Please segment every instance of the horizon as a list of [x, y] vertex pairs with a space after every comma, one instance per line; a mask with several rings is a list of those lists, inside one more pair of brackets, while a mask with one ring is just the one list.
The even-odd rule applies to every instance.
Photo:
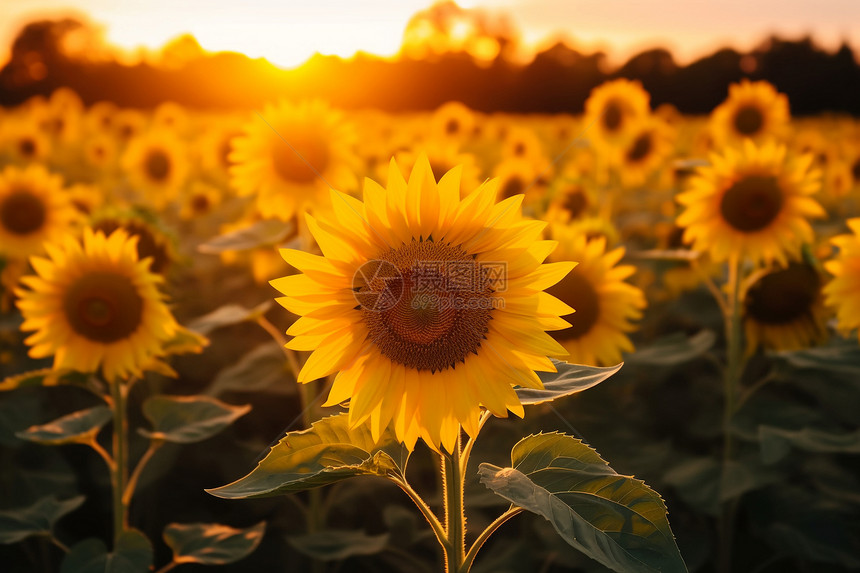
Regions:
[[[252, 58], [262, 58], [282, 69], [297, 68], [317, 53], [349, 59], [361, 52], [390, 60], [403, 55], [407, 48], [404, 35], [410, 20], [436, 3], [419, 0], [407, 2], [376, 0], [359, 15], [330, 10], [340, 2], [324, 0], [298, 11], [281, 6], [275, 13], [285, 18], [259, 18], [260, 8], [272, 9], [265, 0], [259, 0], [242, 13], [247, 27], [238, 35], [228, 5], [222, 4], [202, 15], [193, 2], [183, 3], [170, 20], [160, 20], [168, 0], [158, 0], [145, 6], [133, 4], [114, 5], [104, 0], [24, 0], [4, 9], [9, 12], [0, 25], [0, 66], [8, 61], [12, 43], [26, 24], [40, 20], [73, 17], [91, 28], [114, 57], [129, 64], [162, 53], [162, 49], [184, 36], [191, 35], [206, 53], [237, 52]], [[571, 48], [584, 53], [604, 52], [608, 66], [617, 67], [638, 53], [652, 49], [666, 49], [681, 66], [723, 48], [748, 53], [774, 36], [790, 42], [808, 38], [819, 48], [832, 53], [845, 43], [857, 53], [860, 39], [860, 23], [860, 4], [837, 0], [818, 3], [814, 18], [803, 7], [807, 2], [794, 1], [784, 10], [763, 19], [771, 0], [750, 7], [750, 17], [743, 26], [728, 15], [738, 2], [720, 3], [727, 9], [710, 13], [697, 24], [691, 21], [691, 9], [717, 3], [706, 1], [673, 8], [673, 16], [660, 23], [646, 22], [637, 29], [630, 20], [655, 19], [655, 10], [644, 3], [625, 4], [624, 19], [608, 13], [608, 1], [600, 6], [588, 1], [565, 4], [550, 0], [527, 3], [517, 0], [458, 1], [459, 10], [471, 18], [467, 23], [489, 21], [493, 31], [504, 30], [518, 42], [517, 60], [523, 62], [560, 41]], [[582, 22], [576, 29], [560, 29], [578, 16]], [[455, 33], [475, 35], [474, 28], [463, 31], [465, 24]], [[712, 30], [705, 34], [700, 25], [706, 19]], [[327, 11], [333, 17], [324, 21], [319, 15]], [[320, 26], [327, 26], [330, 34], [322, 34]], [[726, 26], [733, 24], [737, 29], [731, 34]], [[355, 27], [356, 18], [367, 26]], [[778, 25], [772, 18], [777, 15], [782, 19]]]

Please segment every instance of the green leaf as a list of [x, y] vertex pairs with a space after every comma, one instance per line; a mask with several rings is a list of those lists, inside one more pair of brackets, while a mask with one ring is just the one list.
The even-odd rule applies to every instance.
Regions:
[[0, 391], [7, 391], [25, 387], [40, 386], [51, 387], [49, 386], [70, 385], [80, 386], [90, 390], [94, 390], [93, 382], [91, 373], [84, 373], [71, 370], [55, 370], [51, 368], [45, 368], [14, 375], [6, 378], [0, 381]]
[[702, 355], [712, 347], [716, 338], [714, 332], [710, 330], [703, 330], [692, 336], [688, 337], [681, 333], [677, 333], [660, 339], [650, 346], [637, 351], [627, 356], [628, 363], [632, 364], [650, 366], [673, 366], [688, 362]]
[[539, 375], [544, 384], [544, 389], [537, 389], [518, 387], [515, 390], [522, 404], [527, 405], [540, 404], [577, 393], [595, 386], [613, 375], [622, 367], [623, 363], [610, 367], [601, 368], [590, 366], [571, 364], [562, 361], [552, 360], [558, 372], [549, 373], [541, 372]]
[[798, 369], [804, 370], [825, 371], [847, 375], [855, 379], [860, 378], [860, 347], [855, 339], [846, 339], [834, 338], [828, 345], [795, 351], [783, 351], [774, 354], [786, 363]]
[[576, 438], [554, 432], [526, 437], [515, 445], [512, 451], [512, 467], [502, 468], [485, 463], [479, 466], [480, 481], [496, 493], [516, 505], [545, 517], [568, 544], [613, 570], [627, 572], [668, 572], [687, 571], [666, 517], [667, 510], [660, 496], [641, 481], [628, 476], [619, 475], [591, 448]]
[[229, 391], [251, 392], [262, 391], [274, 392], [286, 394], [295, 394], [298, 390], [299, 385], [295, 383], [295, 379], [288, 366], [282, 346], [276, 342], [272, 341], [260, 345], [244, 355], [234, 364], [225, 368], [219, 372], [206, 392], [210, 395], [219, 395], [224, 392]]
[[178, 443], [192, 443], [204, 440], [213, 436], [228, 426], [251, 409], [251, 405], [235, 406], [224, 403], [214, 398], [205, 396], [179, 396], [155, 395], [146, 400], [142, 407], [144, 414], [152, 424], [153, 430], [138, 429], [141, 434], [152, 439], [158, 439]]
[[78, 508], [85, 500], [85, 496], [78, 496], [61, 501], [52, 495], [41, 499], [28, 507], [0, 512], [0, 543], [7, 544], [15, 543], [33, 535], [50, 535], [56, 522], [62, 517]]
[[149, 573], [153, 563], [153, 550], [150, 541], [140, 532], [136, 530], [129, 530], [124, 532], [119, 536], [114, 552], [108, 553], [105, 544], [101, 539], [93, 538], [87, 539], [75, 545], [66, 556], [61, 566], [60, 573]]
[[389, 534], [369, 535], [363, 531], [345, 530], [328, 530], [297, 536], [288, 537], [288, 541], [296, 550], [310, 557], [324, 561], [336, 561], [359, 555], [370, 555], [378, 553], [384, 550], [389, 540]]
[[177, 563], [198, 563], [208, 565], [222, 565], [235, 562], [251, 554], [259, 546], [265, 531], [266, 523], [262, 522], [249, 528], [237, 529], [222, 524], [204, 523], [182, 524], [174, 523], [167, 525], [164, 532], [164, 540], [174, 553], [173, 561]]
[[272, 307], [272, 301], [266, 301], [250, 309], [236, 304], [229, 304], [222, 306], [207, 314], [194, 319], [188, 324], [188, 328], [201, 334], [206, 335], [217, 329], [247, 321], [252, 321], [262, 316]]
[[34, 425], [23, 431], [17, 432], [16, 436], [22, 439], [49, 445], [59, 445], [73, 443], [90, 443], [99, 431], [112, 417], [112, 410], [104, 404], [87, 409], [78, 411], [67, 415], [43, 425]]
[[293, 224], [277, 220], [261, 220], [247, 227], [230, 232], [213, 238], [198, 246], [198, 251], [205, 254], [217, 254], [228, 251], [248, 250], [260, 247], [269, 247], [281, 243], [295, 231]]
[[702, 512], [714, 516], [719, 515], [721, 503], [738, 497], [748, 492], [780, 480], [780, 474], [773, 469], [762, 466], [762, 462], [755, 457], [732, 461], [724, 466], [718, 459], [707, 457], [691, 458], [668, 470], [663, 477], [666, 483], [675, 488], [681, 498], [688, 504]]
[[323, 486], [351, 477], [362, 475], [373, 475], [385, 477], [393, 473], [402, 476], [409, 456], [408, 450], [396, 440], [390, 430], [383, 433], [378, 442], [373, 442], [369, 427], [361, 425], [354, 429], [348, 427], [348, 414], [342, 413], [315, 422], [310, 429], [288, 433], [275, 445], [253, 471], [246, 476], [230, 484], [205, 491], [215, 496], [230, 499], [271, 496]]
[[758, 434], [761, 446], [761, 455], [764, 462], [770, 464], [774, 463], [782, 459], [794, 447], [807, 451], [825, 453], [838, 453], [855, 454], [860, 453], [860, 430], [848, 433], [833, 433], [808, 427], [800, 430], [791, 430], [763, 425], [759, 427]]

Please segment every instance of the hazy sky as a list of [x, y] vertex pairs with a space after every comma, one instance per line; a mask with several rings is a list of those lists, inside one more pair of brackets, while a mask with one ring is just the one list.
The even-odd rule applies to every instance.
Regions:
[[[358, 49], [382, 55], [393, 55], [398, 49], [405, 24], [414, 12], [431, 4], [431, 0], [69, 0], [0, 0], [0, 61], [5, 59], [10, 42], [21, 25], [34, 17], [62, 14], [87, 15], [91, 21], [103, 27], [108, 41], [130, 49], [142, 45], [153, 49], [181, 33], [192, 32], [206, 49], [240, 51], [252, 56], [263, 56], [282, 66], [297, 65], [315, 51], [349, 57]], [[773, 32], [793, 39], [809, 32], [824, 46], [832, 49], [844, 39], [860, 49], [860, 0], [675, 0], [462, 0], [459, 5], [508, 13], [528, 44], [536, 45], [548, 37], [563, 34], [587, 48], [599, 46], [617, 57], [625, 57], [635, 50], [661, 45], [673, 48], [683, 62], [725, 44], [747, 50]]]

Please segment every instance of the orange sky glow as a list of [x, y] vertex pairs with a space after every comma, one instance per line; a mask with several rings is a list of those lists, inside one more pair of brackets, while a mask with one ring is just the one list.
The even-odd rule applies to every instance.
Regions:
[[[153, 52], [181, 34], [191, 33], [206, 51], [237, 51], [252, 57], [263, 57], [281, 67], [297, 67], [315, 52], [350, 57], [360, 50], [381, 56], [394, 56], [400, 51], [404, 29], [414, 13], [432, 5], [431, 0], [316, 0], [309, 2], [255, 0], [244, 2], [209, 0], [9, 0], [0, 6], [0, 64], [6, 60], [10, 44], [21, 26], [36, 18], [81, 17], [97, 26], [107, 44], [124, 49], [127, 58], [135, 58], [145, 51]], [[831, 50], [846, 40], [856, 49], [860, 46], [860, 3], [855, 0], [760, 0], [753, 2], [734, 0], [690, 0], [686, 2], [623, 0], [462, 0], [457, 4], [466, 9], [478, 8], [495, 17], [507, 17], [528, 53], [562, 37], [571, 45], [587, 50], [604, 49], [614, 62], [642, 49], [661, 46], [671, 49], [681, 63], [725, 45], [743, 50], [752, 48], [773, 32], [791, 39], [811, 34], [820, 45]]]

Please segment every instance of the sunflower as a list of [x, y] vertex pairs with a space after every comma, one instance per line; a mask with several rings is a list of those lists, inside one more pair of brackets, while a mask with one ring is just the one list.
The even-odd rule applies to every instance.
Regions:
[[352, 427], [369, 422], [375, 440], [392, 421], [396, 437], [412, 449], [419, 437], [433, 447], [454, 451], [461, 425], [470, 436], [477, 435], [481, 406], [497, 416], [524, 415], [513, 386], [543, 387], [535, 371], [555, 371], [548, 356], [563, 355], [565, 350], [544, 331], [570, 326], [558, 317], [573, 310], [542, 291], [565, 276], [575, 263], [541, 264], [556, 242], [539, 240], [545, 223], [523, 219], [518, 196], [495, 204], [498, 181], [490, 180], [460, 200], [460, 168], [453, 169], [436, 184], [427, 158], [420, 157], [406, 182], [393, 159], [386, 189], [366, 178], [363, 203], [342, 193], [331, 191], [336, 219], [327, 221], [306, 217], [325, 258], [290, 249], [281, 251], [286, 261], [304, 273], [271, 281], [286, 296], [277, 300], [286, 308], [301, 317], [288, 329], [290, 349], [314, 350], [297, 378], [304, 383], [336, 373], [326, 405], [334, 405], [349, 399], [349, 419]]
[[806, 217], [824, 216], [824, 211], [810, 195], [818, 191], [820, 184], [820, 171], [810, 169], [811, 155], [787, 159], [785, 146], [769, 143], [759, 147], [747, 139], [741, 149], [727, 148], [723, 155], [711, 154], [709, 166], [701, 167], [690, 181], [688, 189], [676, 198], [685, 208], [676, 221], [685, 228], [684, 241], [692, 243], [695, 250], [708, 251], [715, 262], [723, 262], [733, 255], [743, 255], [755, 261], [769, 262], [776, 261], [786, 266], [789, 257], [798, 258], [800, 245], [813, 241], [813, 231]]
[[572, 171], [568, 171], [554, 180], [551, 188], [552, 196], [543, 219], [549, 222], [554, 222], [566, 224], [589, 215], [594, 212], [598, 204], [597, 196], [590, 183], [585, 180], [582, 176]]
[[444, 140], [452, 140], [456, 142], [463, 142], [472, 137], [476, 123], [474, 113], [466, 106], [460, 102], [452, 101], [439, 107], [433, 114], [430, 121], [430, 128], [433, 139]]
[[114, 165], [118, 153], [115, 139], [110, 135], [106, 133], [100, 133], [87, 139], [84, 145], [84, 156], [88, 164], [99, 169], [106, 169]]
[[656, 171], [662, 166], [674, 150], [672, 142], [673, 136], [672, 129], [661, 119], [656, 116], [648, 116], [636, 122], [631, 129], [630, 140], [624, 145], [617, 148], [617, 155], [615, 163], [618, 168], [622, 183], [626, 186], [631, 187], [640, 186]]
[[210, 215], [221, 202], [222, 198], [222, 191], [216, 186], [201, 182], [195, 182], [190, 187], [186, 194], [181, 198], [180, 214], [180, 218], [184, 220], [192, 220], [198, 217]]
[[184, 143], [171, 132], [162, 130], [153, 130], [139, 136], [132, 140], [122, 158], [122, 166], [128, 175], [130, 181], [135, 188], [143, 192], [148, 200], [158, 209], [162, 209], [175, 198], [187, 179], [190, 167]]
[[759, 346], [774, 350], [799, 350], [821, 342], [826, 336], [826, 313], [821, 292], [821, 278], [818, 271], [807, 262], [792, 262], [785, 268], [772, 271], [760, 277], [746, 290], [744, 298], [744, 319], [748, 353], [752, 354]]
[[38, 128], [36, 124], [21, 118], [5, 121], [0, 134], [0, 148], [12, 157], [17, 163], [41, 162], [47, 160], [51, 153], [52, 146], [50, 138]]
[[785, 134], [790, 118], [788, 98], [780, 93], [769, 83], [765, 81], [751, 82], [745, 78], [738, 84], [730, 84], [728, 98], [713, 110], [711, 116], [711, 124], [712, 132], [719, 144], [738, 143], [748, 138], [760, 143], [769, 138], [779, 138]]
[[846, 333], [860, 326], [860, 218], [852, 218], [847, 223], [852, 233], [835, 236], [831, 241], [840, 251], [834, 259], [824, 263], [825, 269], [834, 276], [823, 289], [826, 304], [836, 310], [838, 327]]
[[33, 332], [25, 341], [31, 348], [28, 354], [34, 358], [44, 358], [54, 355], [54, 368], [93, 372], [101, 368], [106, 380], [142, 374], [142, 370], [162, 354], [162, 345], [172, 337], [178, 328], [157, 287], [162, 279], [148, 270], [150, 260], [138, 260], [135, 241], [121, 230], [107, 236], [88, 228], [84, 232], [82, 243], [67, 235], [62, 242], [47, 245], [48, 258], [34, 257], [31, 262], [37, 274], [23, 277], [16, 294], [19, 298], [17, 305], [25, 319], [20, 329]]
[[538, 135], [531, 128], [524, 126], [514, 126], [508, 130], [502, 144], [501, 153], [502, 157], [502, 161], [513, 159], [522, 159], [538, 163], [545, 159], [545, 154], [543, 145]]
[[538, 162], [527, 159], [519, 159], [515, 158], [503, 161], [496, 165], [493, 175], [499, 181], [499, 199], [505, 199], [522, 194], [526, 195], [525, 204], [531, 204], [545, 197], [548, 184], [551, 178], [551, 166], [548, 161]]
[[43, 252], [43, 242], [55, 240], [69, 232], [77, 218], [77, 214], [71, 204], [68, 195], [64, 192], [61, 178], [50, 173], [39, 165], [32, 165], [23, 170], [10, 166], [0, 173], [0, 254], [12, 258], [24, 258]]
[[152, 273], [164, 275], [169, 268], [178, 258], [172, 239], [164, 230], [160, 229], [155, 215], [147, 212], [137, 211], [124, 213], [102, 213], [95, 216], [91, 224], [92, 229], [106, 235], [110, 235], [120, 228], [129, 236], [136, 239], [136, 250], [139, 260], [148, 259], [150, 263], [149, 269]]
[[575, 363], [594, 365], [612, 365], [621, 361], [621, 353], [633, 351], [633, 345], [626, 333], [636, 329], [632, 321], [638, 320], [647, 304], [642, 290], [624, 281], [637, 270], [631, 265], [617, 265], [625, 251], [622, 246], [607, 252], [605, 239], [601, 238], [591, 240], [571, 227], [552, 225], [551, 236], [559, 242], [559, 248], [550, 256], [549, 261], [575, 260], [579, 263], [573, 271], [556, 284], [547, 289], [549, 293], [577, 310], [570, 319], [571, 327], [553, 332], [553, 336], [569, 353], [568, 361]]
[[244, 134], [232, 140], [233, 151], [229, 158], [233, 164], [230, 168], [231, 185], [242, 195], [256, 195], [259, 209], [263, 216], [288, 220], [301, 210], [316, 203], [328, 191], [329, 187], [349, 191], [356, 185], [353, 170], [356, 160], [352, 150], [355, 140], [355, 134], [351, 126], [344, 122], [340, 114], [321, 101], [296, 104], [284, 102], [266, 107], [261, 115], [245, 126]]
[[[474, 189], [480, 184], [481, 171], [474, 156], [469, 153], [460, 152], [458, 144], [432, 139], [424, 143], [418, 143], [411, 149], [399, 152], [395, 156], [398, 166], [405, 171], [411, 171], [419, 155], [425, 155], [430, 163], [433, 174], [437, 182], [449, 171], [456, 166], [460, 166], [462, 170], [461, 175], [461, 189]], [[379, 165], [379, 174], [383, 176], [382, 165]]]
[[650, 97], [638, 81], [630, 81], [623, 78], [603, 83], [592, 90], [585, 104], [584, 128], [589, 138], [598, 149], [610, 149], [625, 144], [631, 137], [630, 131], [636, 121], [650, 114], [649, 102]]

